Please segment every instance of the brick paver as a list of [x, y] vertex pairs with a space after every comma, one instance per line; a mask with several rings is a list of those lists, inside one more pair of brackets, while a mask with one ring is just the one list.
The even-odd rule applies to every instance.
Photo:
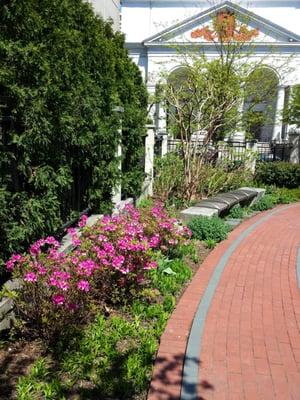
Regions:
[[[191, 364], [199, 365], [198, 396], [185, 397], [195, 400], [247, 399], [252, 400], [278, 400], [300, 399], [300, 298], [296, 272], [297, 255], [300, 244], [300, 203], [278, 207], [275, 213], [255, 228], [236, 248], [226, 264], [213, 296], [205, 322], [201, 343], [201, 352], [193, 357]], [[245, 230], [264, 217], [275, 211], [268, 211], [246, 221], [233, 231], [227, 240], [221, 243], [207, 258], [201, 266], [179, 302], [163, 334], [154, 368], [148, 400], [180, 400], [183, 365], [185, 361], [185, 351], [189, 334], [195, 313], [216, 266], [229, 246], [236, 241]]]

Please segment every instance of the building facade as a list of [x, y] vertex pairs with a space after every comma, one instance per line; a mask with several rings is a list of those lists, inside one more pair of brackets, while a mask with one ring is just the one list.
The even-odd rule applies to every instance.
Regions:
[[[122, 30], [126, 36], [126, 41], [131, 57], [139, 67], [147, 84], [150, 93], [154, 92], [157, 83], [163, 74], [172, 74], [181, 64], [181, 56], [187, 48], [192, 48], [199, 52], [203, 52], [210, 61], [219, 56], [216, 46], [208, 37], [202, 34], [197, 36], [197, 32], [209, 31], [214, 19], [218, 16], [226, 15], [247, 27], [246, 32], [255, 32], [254, 38], [248, 46], [252, 45], [251, 59], [254, 63], [262, 65], [266, 72], [276, 83], [276, 94], [274, 98], [257, 105], [255, 111], [259, 113], [265, 113], [267, 109], [271, 109], [272, 121], [267, 124], [253, 127], [251, 133], [260, 141], [282, 140], [286, 139], [291, 128], [283, 124], [281, 116], [284, 108], [288, 103], [294, 86], [300, 84], [300, 1], [278, 0], [222, 1], [160, 0], [122, 0]], [[159, 106], [155, 114], [155, 123], [161, 132], [167, 131], [165, 111]], [[241, 109], [241, 113], [249, 107], [249, 99], [244, 99]], [[244, 132], [237, 132], [237, 137], [243, 136]]]
[[89, 2], [92, 4], [96, 13], [101, 15], [104, 19], [112, 19], [113, 23], [113, 26], [115, 30], [119, 30], [120, 28], [120, 0], [90, 0]]

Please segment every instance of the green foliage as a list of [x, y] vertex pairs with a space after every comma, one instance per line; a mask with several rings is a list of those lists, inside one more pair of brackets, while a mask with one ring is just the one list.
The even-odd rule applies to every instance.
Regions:
[[262, 211], [267, 210], [271, 208], [273, 208], [276, 203], [276, 199], [271, 194], [267, 194], [264, 196], [251, 206], [251, 209], [255, 211]]
[[300, 85], [298, 85], [293, 89], [292, 93], [291, 100], [289, 107], [286, 111], [286, 112], [284, 116], [285, 122], [286, 122], [290, 124], [294, 124], [298, 127], [300, 127]]
[[201, 217], [196, 217], [191, 220], [188, 224], [189, 229], [192, 231], [192, 237], [196, 239], [205, 241], [209, 239], [214, 241], [219, 242], [227, 238], [227, 236], [229, 229], [224, 220], [218, 217], [214, 217], [210, 218], [209, 217], [199, 216]]
[[154, 194], [158, 197], [163, 201], [176, 197], [180, 197], [184, 184], [184, 170], [183, 161], [181, 157], [174, 152], [169, 152], [163, 157], [155, 157], [155, 161], [154, 170], [155, 174], [154, 185]]
[[274, 185], [279, 187], [296, 188], [300, 188], [300, 164], [294, 164], [286, 162], [274, 162], [266, 163], [258, 163], [256, 170], [256, 180], [260, 183], [267, 185]]
[[200, 198], [205, 197], [210, 197], [215, 195], [221, 192], [227, 192], [238, 188], [247, 185], [251, 184], [252, 179], [253, 179], [252, 175], [243, 165], [239, 166], [234, 166], [230, 161], [225, 161], [216, 165], [207, 164], [203, 166], [201, 175], [198, 186], [198, 193]]
[[0, 117], [11, 116], [11, 123], [3, 123], [0, 141], [0, 237], [1, 243], [0, 258], [5, 259], [13, 251], [22, 251], [33, 240], [57, 229], [75, 211], [82, 210], [88, 206], [97, 211], [107, 212], [111, 206], [111, 191], [120, 177], [116, 155], [117, 144], [120, 139], [118, 131], [121, 116], [112, 111], [115, 105], [121, 105], [125, 108], [122, 117], [123, 164], [124, 172], [122, 179], [126, 195], [138, 194], [143, 176], [141, 162], [147, 101], [146, 90], [137, 66], [130, 60], [124, 47], [123, 34], [114, 33], [110, 25], [94, 14], [90, 5], [81, 0], [53, 0], [11, 1], [3, 0], [0, 6], [1, 29], [0, 34]]
[[[226, 192], [250, 184], [253, 179], [252, 174], [242, 165], [234, 165], [229, 161], [225, 161], [216, 165], [208, 163], [203, 164], [199, 171], [199, 178], [196, 183], [197, 189], [196, 196], [199, 198], [213, 196], [220, 192]], [[184, 189], [184, 170], [182, 158], [175, 152], [166, 154], [163, 158], [156, 158], [154, 186], [154, 195], [163, 201], [173, 205], [177, 208], [182, 208], [186, 205]]]
[[232, 218], [241, 219], [244, 217], [244, 209], [238, 204], [231, 208], [229, 212], [228, 217]]
[[204, 241], [204, 242], [208, 249], [213, 249], [216, 245], [216, 241], [213, 239], [208, 239]]

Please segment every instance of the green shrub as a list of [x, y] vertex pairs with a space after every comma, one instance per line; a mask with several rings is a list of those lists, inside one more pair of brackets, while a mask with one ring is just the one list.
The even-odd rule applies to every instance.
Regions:
[[272, 195], [277, 204], [288, 204], [292, 202], [297, 201], [300, 199], [300, 188], [295, 189], [281, 188], [275, 188], [273, 187], [269, 189], [270, 196], [271, 195]]
[[229, 212], [228, 217], [236, 219], [242, 219], [244, 216], [244, 211], [242, 207], [238, 204], [231, 208]]
[[9, 253], [23, 251], [32, 241], [55, 231], [67, 220], [73, 211], [81, 211], [89, 206], [98, 212], [107, 212], [111, 207], [111, 197], [112, 189], [120, 178], [116, 151], [119, 139], [120, 116], [113, 111], [114, 106], [121, 105], [125, 108], [122, 117], [123, 167], [122, 183], [125, 195], [138, 194], [143, 178], [143, 170], [140, 161], [143, 152], [147, 106], [147, 94], [138, 67], [129, 59], [122, 34], [113, 32], [111, 25], [95, 15], [90, 4], [81, 0], [5, 1], [0, 4], [1, 29], [0, 34], [0, 120], [4, 116], [12, 116], [12, 124], [1, 127], [0, 144], [0, 259], [6, 259]]
[[252, 174], [247, 169], [242, 166], [233, 167], [233, 166], [226, 162], [215, 165], [209, 164], [204, 165], [202, 171], [201, 178], [198, 185], [198, 191], [199, 197], [210, 197], [215, 195], [221, 192], [227, 192], [238, 188], [244, 186], [250, 185], [253, 179]]
[[268, 162], [263, 163], [258, 163], [256, 168], [256, 172], [255, 179], [260, 183], [267, 185], [275, 185], [279, 187], [296, 188], [300, 188], [300, 164], [294, 164], [286, 162]]
[[183, 161], [176, 153], [169, 153], [162, 157], [155, 157], [155, 161], [154, 170], [155, 174], [154, 185], [154, 195], [160, 199], [165, 202], [169, 199], [183, 197], [182, 192], [184, 184], [184, 180]]
[[228, 233], [229, 229], [224, 220], [218, 217], [212, 217], [212, 218], [201, 216], [192, 219], [188, 224], [189, 229], [192, 231], [192, 237], [196, 239], [205, 241], [208, 240], [214, 240], [215, 242], [219, 242], [227, 238]]
[[273, 208], [276, 203], [276, 198], [272, 195], [267, 194], [251, 206], [251, 209], [255, 211], [262, 211], [267, 210], [271, 208]]
[[208, 239], [204, 241], [206, 246], [207, 246], [208, 249], [213, 249], [216, 245], [216, 241], [212, 239]]

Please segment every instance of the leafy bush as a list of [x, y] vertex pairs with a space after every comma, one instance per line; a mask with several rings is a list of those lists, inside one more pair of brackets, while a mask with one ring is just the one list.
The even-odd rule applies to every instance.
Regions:
[[150, 270], [157, 268], [157, 263], [153, 259], [155, 250], [168, 254], [173, 248], [186, 243], [190, 235], [188, 228], [180, 226], [176, 219], [170, 218], [161, 205], [159, 204], [149, 208], [145, 208], [140, 211], [132, 206], [127, 205], [122, 213], [116, 216], [105, 216], [95, 225], [91, 227], [85, 227], [86, 217], [82, 217], [80, 224], [83, 233], [80, 238], [75, 227], [68, 230], [72, 237], [73, 245], [77, 247], [71, 254], [65, 254], [58, 251], [59, 243], [52, 237], [39, 240], [30, 247], [30, 252], [26, 255], [14, 254], [6, 264], [7, 268], [13, 272], [14, 276], [22, 281], [22, 287], [16, 300], [16, 305], [19, 315], [23, 321], [28, 322], [28, 327], [37, 332], [39, 336], [48, 340], [53, 340], [66, 330], [68, 331], [82, 320], [94, 301], [98, 304], [129, 301], [145, 283], [145, 274]]
[[294, 164], [286, 162], [274, 162], [266, 163], [258, 163], [256, 170], [256, 175], [255, 177], [258, 182], [267, 185], [275, 185], [279, 187], [296, 188], [300, 188], [300, 164]]
[[204, 241], [206, 246], [207, 246], [208, 249], [213, 249], [216, 245], [216, 241], [212, 239], [208, 239]]
[[242, 166], [232, 166], [230, 162], [223, 162], [216, 165], [207, 164], [203, 166], [202, 174], [199, 183], [198, 187], [198, 191], [199, 197], [210, 197], [215, 195], [221, 192], [227, 192], [249, 184], [253, 179], [251, 172]]
[[287, 204], [292, 202], [297, 201], [300, 199], [300, 188], [295, 189], [281, 188], [277, 188], [273, 186], [266, 188], [266, 193], [272, 196], [274, 200], [275, 203], [280, 204]]
[[219, 242], [227, 238], [228, 233], [229, 229], [224, 220], [218, 217], [212, 217], [212, 218], [201, 216], [192, 219], [188, 224], [188, 226], [192, 233], [192, 237], [196, 239], [205, 241], [208, 240], [214, 240], [215, 242]]
[[182, 158], [175, 153], [170, 152], [163, 157], [155, 157], [155, 165], [154, 170], [155, 174], [154, 185], [154, 195], [164, 202], [166, 202], [168, 199], [184, 197], [182, 192], [184, 185], [184, 176], [183, 163]]
[[[224, 192], [232, 190], [245, 185], [252, 181], [252, 174], [242, 165], [234, 165], [230, 162], [225, 161], [216, 165], [208, 163], [203, 164], [199, 172], [199, 181], [196, 183], [197, 187], [197, 197], [199, 198], [212, 196], [220, 192]], [[155, 169], [154, 190], [155, 196], [165, 202], [168, 201], [182, 208], [185, 197], [184, 188], [184, 174], [182, 157], [174, 152], [168, 154], [162, 158], [157, 157]]]
[[242, 207], [238, 204], [231, 208], [229, 212], [228, 217], [232, 218], [241, 219], [244, 217], [244, 211]]
[[[143, 170], [140, 161], [143, 152], [147, 103], [147, 94], [138, 68], [130, 59], [124, 47], [124, 38], [122, 34], [113, 32], [111, 25], [94, 14], [91, 6], [83, 0], [5, 1], [0, 4], [1, 29], [0, 34], [0, 117], [11, 116], [10, 124], [1, 123], [0, 154], [0, 203], [1, 207], [0, 230], [1, 242], [0, 259], [6, 259], [12, 251], [21, 252], [33, 241], [56, 231], [69, 217], [73, 211], [80, 211], [89, 206], [97, 211], [106, 212], [111, 208], [111, 192], [117, 181], [122, 179], [125, 195], [138, 194], [143, 178]], [[123, 174], [120, 178], [116, 153], [118, 143], [121, 139], [119, 132], [120, 118], [112, 109], [117, 105], [125, 107], [122, 116]]]
[[268, 209], [273, 208], [276, 203], [276, 197], [275, 199], [273, 195], [266, 194], [265, 196], [260, 199], [255, 203], [251, 206], [251, 209], [255, 211], [263, 211]]

